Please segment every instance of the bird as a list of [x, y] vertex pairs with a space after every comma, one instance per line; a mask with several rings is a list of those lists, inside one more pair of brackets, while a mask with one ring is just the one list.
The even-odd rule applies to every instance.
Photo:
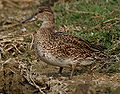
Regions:
[[70, 78], [71, 80], [73, 75], [75, 67], [78, 66], [84, 66], [93, 64], [93, 63], [98, 61], [102, 62], [107, 60], [107, 56], [104, 54], [104, 50], [107, 49], [105, 46], [94, 44], [85, 39], [82, 38], [68, 33], [66, 32], [55, 32], [55, 21], [53, 12], [50, 7], [45, 6], [41, 6], [35, 11], [31, 17], [23, 21], [22, 23], [25, 24], [26, 22], [30, 22], [41, 21], [42, 23], [40, 27], [36, 32], [34, 35], [34, 47], [37, 54], [40, 59], [46, 63], [51, 65], [60, 67], [59, 72], [60, 73], [62, 73], [63, 68], [70, 68], [72, 69], [71, 71]]

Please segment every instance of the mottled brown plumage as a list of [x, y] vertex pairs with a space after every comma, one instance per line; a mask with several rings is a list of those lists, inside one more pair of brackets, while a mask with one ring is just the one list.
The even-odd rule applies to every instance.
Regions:
[[40, 7], [36, 12], [31, 18], [24, 21], [22, 22], [24, 23], [33, 19], [34, 17], [34, 21], [38, 21], [39, 20], [43, 21], [43, 22], [39, 30], [36, 32], [35, 37], [34, 46], [38, 55], [40, 58], [42, 60], [47, 63], [52, 65], [59, 66], [60, 68], [60, 72], [62, 72], [62, 67], [72, 67], [71, 78], [74, 71], [75, 66], [82, 65], [89, 65], [98, 60], [99, 61], [105, 60], [106, 58], [106, 57], [103, 52], [103, 50], [106, 48], [103, 46], [97, 45], [90, 43], [90, 42], [79, 37], [74, 36], [67, 33], [61, 32], [55, 32], [54, 27], [54, 17], [53, 13], [51, 9], [47, 7]]

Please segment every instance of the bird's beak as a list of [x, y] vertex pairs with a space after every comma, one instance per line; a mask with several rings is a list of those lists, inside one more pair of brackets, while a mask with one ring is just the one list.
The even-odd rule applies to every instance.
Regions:
[[27, 22], [31, 22], [37, 20], [37, 17], [33, 15], [33, 16], [27, 19], [22, 22], [23, 24]]

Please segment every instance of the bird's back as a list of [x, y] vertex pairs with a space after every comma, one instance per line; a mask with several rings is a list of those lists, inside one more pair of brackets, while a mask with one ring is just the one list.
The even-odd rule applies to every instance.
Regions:
[[42, 28], [38, 35], [36, 33], [35, 47], [37, 51], [37, 52], [41, 59], [46, 62], [54, 65], [58, 65], [56, 64], [58, 63], [60, 67], [62, 63], [63, 66], [65, 63], [65, 66], [73, 63], [74, 64], [80, 63], [78, 64], [82, 65], [87, 65], [92, 64], [95, 60], [99, 60], [107, 58], [106, 57], [103, 52], [103, 51], [105, 47], [99, 45], [91, 44], [90, 42], [79, 37], [74, 36], [67, 33], [61, 32], [53, 32], [54, 30], [49, 29], [51, 28]]

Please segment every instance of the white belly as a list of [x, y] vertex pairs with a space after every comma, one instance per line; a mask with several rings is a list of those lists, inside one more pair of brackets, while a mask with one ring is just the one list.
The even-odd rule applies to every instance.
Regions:
[[85, 60], [77, 58], [80, 60], [73, 60], [71, 56], [71, 58], [64, 58], [66, 59], [61, 58], [57, 58], [54, 54], [54, 57], [49, 51], [45, 50], [38, 48], [40, 49], [36, 48], [36, 51], [41, 60], [48, 64], [55, 65], [53, 66], [66, 67], [70, 67], [72, 65], [89, 65], [93, 63], [94, 61], [89, 59], [85, 59]]
[[40, 49], [41, 48], [37, 49], [39, 48], [36, 48], [36, 51], [41, 60], [48, 64], [54, 65], [55, 66], [66, 67], [70, 67], [71, 63], [70, 59], [69, 61], [67, 61], [61, 58], [57, 58], [57, 57], [52, 55], [49, 51]]

